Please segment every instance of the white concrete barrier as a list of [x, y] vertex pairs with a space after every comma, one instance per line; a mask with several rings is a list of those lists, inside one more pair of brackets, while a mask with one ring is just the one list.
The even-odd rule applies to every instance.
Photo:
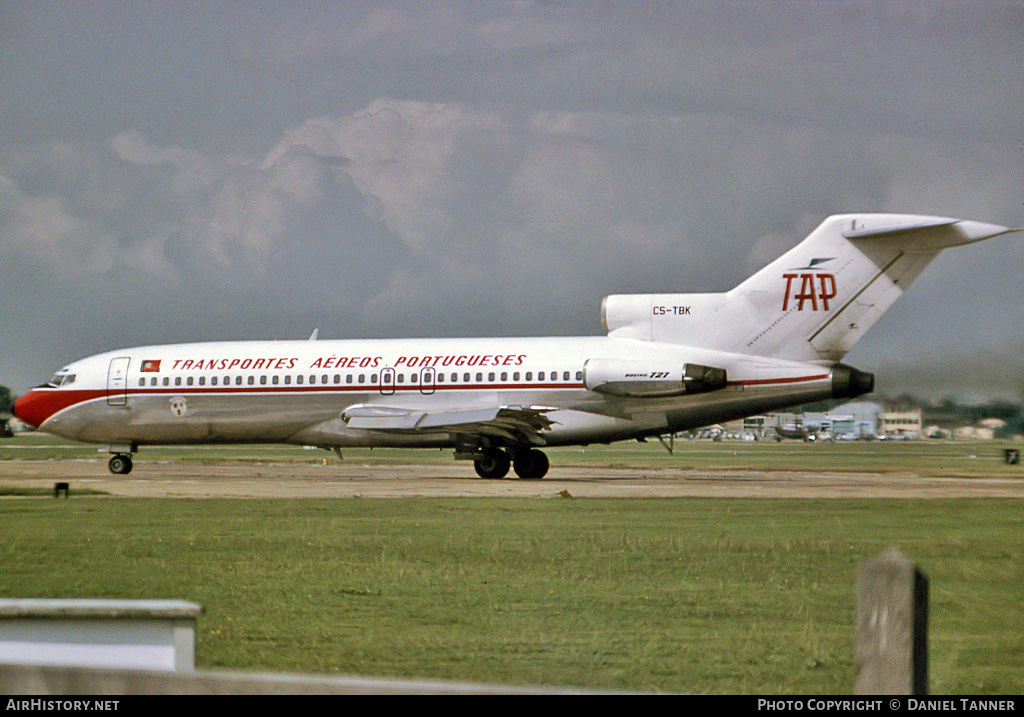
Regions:
[[174, 600], [30, 599], [0, 599], [0, 665], [42, 665], [177, 671], [193, 671], [195, 667], [195, 621], [204, 609], [198, 604]]

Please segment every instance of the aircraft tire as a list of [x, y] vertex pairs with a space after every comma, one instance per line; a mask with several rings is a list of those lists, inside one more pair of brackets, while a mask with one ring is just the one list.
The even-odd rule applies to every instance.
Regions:
[[131, 457], [126, 455], [113, 455], [108, 463], [108, 467], [111, 473], [118, 475], [125, 475], [130, 473], [133, 467]]
[[488, 479], [500, 479], [505, 477], [509, 470], [511, 463], [507, 453], [501, 450], [495, 449], [485, 451], [485, 456], [473, 462], [476, 471], [480, 477]]
[[541, 480], [546, 474], [549, 467], [549, 461], [545, 453], [536, 449], [532, 449], [516, 455], [513, 465], [515, 472], [521, 479], [534, 480]]

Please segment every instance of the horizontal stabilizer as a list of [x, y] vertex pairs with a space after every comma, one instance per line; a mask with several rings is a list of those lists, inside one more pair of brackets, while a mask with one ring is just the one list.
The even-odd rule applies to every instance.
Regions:
[[866, 225], [863, 220], [851, 219], [851, 228], [842, 231], [843, 237], [854, 242], [865, 239], [905, 240], [908, 251], [934, 251], [975, 242], [1022, 230], [998, 225], [968, 220], [938, 217], [921, 217], [919, 221], [906, 223], [904, 217], [895, 216], [896, 220], [904, 218], [904, 222], [886, 223], [879, 225]]
[[[961, 220], [950, 218], [935, 218], [911, 224], [900, 224], [866, 227], [862, 223], [860, 228], [852, 228], [842, 232], [844, 237], [851, 240], [872, 237], [887, 237], [918, 232], [923, 230], [946, 226], [953, 226]], [[856, 218], [850, 222], [852, 227], [856, 227]]]

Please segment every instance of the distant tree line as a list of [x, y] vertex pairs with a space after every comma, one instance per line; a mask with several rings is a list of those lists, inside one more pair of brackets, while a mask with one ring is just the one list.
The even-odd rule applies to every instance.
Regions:
[[9, 437], [13, 435], [7, 422], [13, 413], [13, 406], [14, 398], [9, 388], [5, 386], [0, 386], [0, 437]]

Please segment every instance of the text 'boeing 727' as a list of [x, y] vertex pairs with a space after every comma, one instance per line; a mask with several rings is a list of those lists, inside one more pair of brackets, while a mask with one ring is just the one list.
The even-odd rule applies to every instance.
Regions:
[[948, 218], [883, 214], [849, 214], [829, 217], [801, 243], [732, 290], [724, 293], [617, 295], [605, 297], [601, 309], [607, 337], [214, 342], [142, 347], [109, 352], [76, 361], [16, 401], [15, 413], [23, 421], [52, 434], [108, 446], [111, 472], [125, 474], [132, 469], [131, 455], [143, 445], [278, 442], [339, 450], [346, 447], [426, 447], [454, 449], [455, 458], [472, 459], [480, 477], [501, 478], [512, 468], [521, 479], [543, 478], [549, 462], [541, 448], [658, 436], [802, 404], [872, 392], [874, 376], [840, 363], [842, 358], [941, 250], [1016, 231], [1001, 226]]

